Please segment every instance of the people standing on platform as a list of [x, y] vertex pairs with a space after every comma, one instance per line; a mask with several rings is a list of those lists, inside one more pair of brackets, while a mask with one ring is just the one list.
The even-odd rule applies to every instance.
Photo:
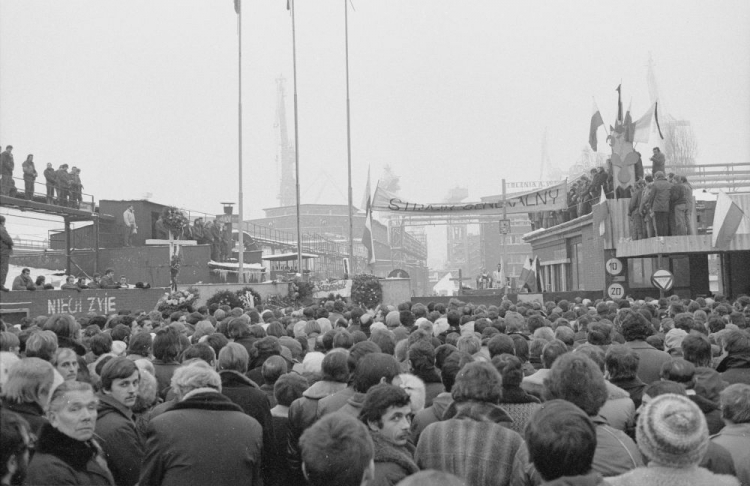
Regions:
[[59, 169], [55, 173], [56, 188], [58, 192], [58, 204], [65, 207], [69, 206], [68, 202], [70, 183], [68, 169], [68, 164], [62, 164]]
[[6, 150], [0, 153], [0, 195], [7, 196], [10, 194], [11, 189], [14, 185], [12, 178], [13, 177], [14, 163], [14, 159], [12, 153], [13, 147], [10, 145], [6, 146]]
[[203, 222], [203, 218], [196, 218], [193, 225], [192, 233], [193, 239], [195, 239], [198, 244], [205, 244], [206, 242], [204, 233], [205, 231]]
[[213, 221], [207, 221], [204, 226], [204, 237], [206, 242], [210, 247], [210, 256], [211, 260], [215, 260], [214, 255], [214, 249], [215, 243], [213, 233]]
[[657, 237], [669, 236], [669, 223], [670, 199], [672, 184], [668, 182], [663, 172], [657, 172], [649, 196], [648, 203], [653, 214]]
[[643, 218], [644, 232], [645, 238], [650, 238], [655, 236], [655, 229], [653, 215], [649, 201], [650, 195], [653, 190], [653, 177], [650, 175], [646, 175], [644, 179], [646, 184], [643, 189], [639, 210]]
[[30, 275], [30, 269], [27, 268], [23, 268], [21, 274], [16, 277], [13, 282], [12, 286], [12, 290], [16, 291], [19, 290], [36, 290], [36, 286], [34, 281]]
[[10, 291], [5, 287], [5, 283], [9, 268], [9, 260], [14, 243], [7, 231], [5, 225], [6, 217], [0, 214], [0, 291]]
[[650, 159], [652, 162], [652, 175], [655, 179], [657, 172], [665, 173], [665, 156], [658, 147], [653, 147], [653, 155]]
[[212, 260], [216, 261], [220, 261], [220, 250], [222, 246], [222, 236], [221, 225], [218, 221], [214, 221], [211, 230], [212, 239], [211, 250], [211, 256]]
[[504, 270], [502, 267], [502, 263], [497, 263], [497, 269], [492, 273], [493, 288], [502, 289], [506, 288], [506, 278]]
[[131, 205], [123, 212], [124, 234], [124, 246], [128, 247], [132, 246], [131, 241], [132, 235], [137, 233], [137, 227], [135, 219], [134, 210], [133, 206]]
[[638, 179], [635, 184], [635, 192], [630, 199], [628, 211], [630, 218], [630, 222], [631, 236], [632, 240], [637, 240], [646, 238], [643, 214], [641, 214], [640, 207], [646, 183], [643, 179]]
[[226, 261], [232, 256], [233, 244], [233, 237], [230, 224], [224, 224], [222, 228], [221, 260]]
[[51, 163], [47, 163], [47, 167], [43, 172], [46, 182], [46, 200], [47, 204], [54, 204], [55, 200], [56, 182], [56, 173]]
[[155, 232], [154, 237], [157, 239], [166, 239], [169, 237], [169, 233], [164, 224], [163, 217], [160, 213], [158, 218], [154, 224], [154, 228]]
[[688, 235], [687, 228], [688, 200], [692, 198], [692, 193], [688, 193], [688, 188], [681, 183], [681, 176], [675, 175], [672, 180], [672, 186], [670, 190], [670, 206], [671, 210], [670, 217], [670, 233], [674, 236]]
[[33, 154], [29, 154], [26, 159], [22, 164], [23, 175], [25, 190], [25, 196], [27, 200], [33, 200], [34, 191], [34, 187], [35, 181], [38, 175], [34, 165], [33, 158]]
[[115, 272], [112, 268], [106, 268], [104, 277], [102, 277], [101, 282], [99, 288], [104, 289], [115, 289], [119, 288], [119, 284], [115, 280], [114, 276]]
[[71, 168], [70, 181], [70, 206], [78, 210], [82, 201], [82, 185], [80, 177], [80, 169], [76, 167]]

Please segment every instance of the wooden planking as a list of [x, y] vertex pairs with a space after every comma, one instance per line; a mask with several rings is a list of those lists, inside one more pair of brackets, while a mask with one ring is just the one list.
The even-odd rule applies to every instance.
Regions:
[[634, 257], [673, 253], [717, 253], [729, 251], [745, 251], [750, 250], [750, 234], [736, 234], [728, 248], [713, 248], [711, 242], [711, 235], [700, 235], [674, 236], [659, 238], [651, 238], [633, 241], [623, 241], [618, 244], [617, 251], [617, 257]]

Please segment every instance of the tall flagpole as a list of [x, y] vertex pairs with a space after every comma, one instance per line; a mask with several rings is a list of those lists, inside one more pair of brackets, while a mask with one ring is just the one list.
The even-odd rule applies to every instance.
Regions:
[[293, 52], [293, 74], [294, 96], [294, 117], [295, 151], [295, 165], [296, 187], [296, 218], [297, 240], [297, 262], [298, 272], [302, 275], [302, 238], [300, 218], [300, 186], [299, 163], [298, 110], [297, 78], [296, 61], [296, 41], [295, 18], [295, 4], [294, 0], [289, 0], [289, 4], [291, 12], [292, 20]]
[[243, 200], [243, 178], [242, 143], [242, 60], [242, 43], [241, 0], [235, 0], [237, 9], [238, 19], [238, 187], [238, 204], [239, 208], [238, 241], [239, 246], [238, 257], [238, 283], [244, 283], [244, 271], [243, 267], [244, 263], [244, 230], [243, 223], [244, 219]]
[[353, 215], [352, 173], [351, 154], [350, 108], [349, 85], [349, 58], [348, 35], [348, 8], [347, 4], [348, 0], [343, 0], [345, 9], [345, 39], [346, 93], [346, 111], [347, 133], [347, 156], [348, 178], [348, 195], [349, 239], [349, 253], [350, 271], [354, 264]]

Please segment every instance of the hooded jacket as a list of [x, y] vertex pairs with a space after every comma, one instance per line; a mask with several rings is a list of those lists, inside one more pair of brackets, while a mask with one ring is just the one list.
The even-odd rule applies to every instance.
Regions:
[[315, 383], [304, 392], [302, 397], [294, 401], [289, 409], [289, 426], [287, 446], [287, 460], [291, 470], [290, 475], [294, 480], [293, 484], [305, 484], [301, 469], [301, 452], [299, 446], [299, 439], [304, 431], [318, 419], [318, 406], [321, 399], [346, 388], [346, 383], [327, 381], [320, 381]]
[[144, 444], [136, 429], [132, 411], [109, 395], [99, 395], [98, 413], [95, 430], [98, 437], [110, 471], [117, 486], [132, 486], [138, 483], [142, 463], [144, 455]]
[[463, 479], [468, 485], [510, 485], [512, 479], [524, 477], [524, 471], [528, 463], [528, 453], [524, 442], [520, 435], [505, 426], [512, 420], [500, 406], [484, 402], [468, 401], [454, 404], [455, 415], [446, 411], [445, 421], [430, 424], [422, 433], [416, 448], [415, 461], [421, 469], [435, 469], [449, 472]]
[[46, 486], [54, 484], [67, 484], [101, 486], [111, 486], [115, 484], [109, 471], [101, 450], [94, 440], [84, 441], [79, 441], [60, 432], [49, 424], [45, 424], [42, 428], [36, 446], [36, 452], [29, 464], [27, 477], [24, 484], [28, 486]]
[[426, 408], [416, 413], [412, 421], [411, 428], [411, 440], [413, 444], [417, 444], [421, 433], [430, 424], [441, 421], [445, 412], [453, 401], [452, 397], [450, 392], [441, 392], [433, 401], [432, 406]]

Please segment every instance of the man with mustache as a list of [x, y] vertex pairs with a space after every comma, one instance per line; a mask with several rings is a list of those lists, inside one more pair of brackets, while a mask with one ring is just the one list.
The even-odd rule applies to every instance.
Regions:
[[110, 470], [117, 486], [133, 486], [138, 483], [144, 452], [143, 444], [135, 426], [132, 409], [136, 402], [140, 378], [140, 374], [135, 362], [124, 357], [118, 357], [108, 361], [102, 369], [101, 376], [102, 391], [98, 408], [98, 415], [95, 432], [101, 439], [101, 444]]
[[372, 387], [367, 393], [359, 418], [368, 428], [374, 444], [374, 458], [375, 466], [373, 480], [368, 484], [380, 486], [393, 486], [406, 477], [419, 471], [414, 459], [415, 447], [409, 442], [412, 412], [410, 405], [410, 398], [406, 391], [399, 387], [384, 383]]

